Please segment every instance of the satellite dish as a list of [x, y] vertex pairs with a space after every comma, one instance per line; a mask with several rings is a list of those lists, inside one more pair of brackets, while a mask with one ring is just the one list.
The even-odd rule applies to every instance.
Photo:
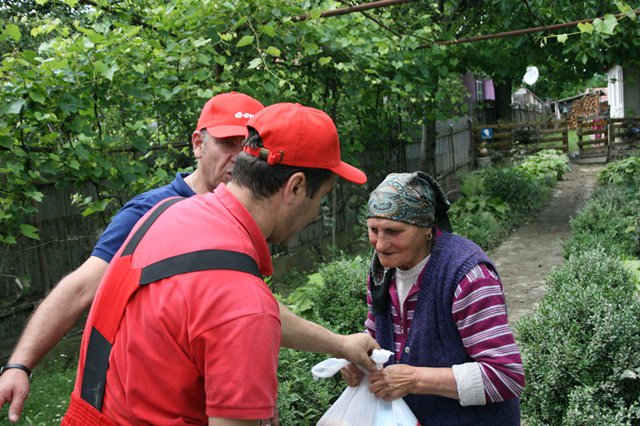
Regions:
[[530, 85], [534, 85], [537, 80], [539, 76], [539, 72], [537, 67], [535, 66], [528, 66], [526, 70], [526, 72], [523, 78], [523, 80], [526, 84]]

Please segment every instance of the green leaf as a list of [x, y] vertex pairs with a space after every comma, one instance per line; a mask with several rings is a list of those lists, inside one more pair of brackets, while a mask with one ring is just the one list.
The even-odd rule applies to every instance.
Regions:
[[604, 25], [603, 21], [599, 18], [595, 18], [593, 22], [594, 30], [598, 33], [602, 33]]
[[31, 225], [25, 224], [21, 224], [20, 227], [20, 232], [25, 236], [32, 239], [40, 240], [40, 238], [38, 234], [38, 229], [35, 227]]
[[579, 29], [581, 33], [585, 33], [592, 34], [594, 30], [594, 27], [592, 23], [586, 22], [588, 23], [579, 23], [578, 25], [578, 29]]
[[257, 67], [262, 64], [262, 60], [260, 57], [256, 57], [258, 58], [255, 58], [250, 62], [248, 67], [249, 69], [253, 69]]
[[16, 240], [14, 236], [6, 236], [0, 235], [0, 241], [1, 243], [9, 245], [16, 244], [17, 241]]
[[69, 162], [69, 167], [75, 170], [79, 170], [80, 169], [80, 165], [78, 161], [74, 159]]
[[313, 19], [318, 19], [320, 18], [322, 13], [320, 10], [316, 9], [313, 9], [309, 14], [310, 18]]
[[245, 37], [244, 35], [236, 45], [238, 47], [243, 47], [252, 44], [254, 40], [254, 37], [250, 35], [246, 35]]
[[197, 92], [198, 97], [203, 98], [207, 98], [205, 99], [211, 98], [214, 94], [213, 90], [209, 89], [198, 89]]
[[44, 197], [43, 193], [42, 193], [38, 191], [27, 191], [29, 192], [25, 192], [24, 195], [38, 202], [40, 202], [42, 201]]
[[210, 37], [206, 39], [200, 38], [193, 42], [193, 46], [196, 47], [201, 47], [210, 43], [211, 41]]
[[8, 114], [19, 114], [21, 111], [23, 106], [26, 104], [26, 100], [23, 99], [19, 99], [10, 104], [10, 105], [7, 111]]
[[281, 52], [279, 49], [273, 46], [269, 46], [266, 51], [266, 53], [276, 57], [280, 56]]
[[321, 65], [325, 65], [331, 62], [332, 58], [330, 57], [324, 56], [326, 57], [321, 57], [318, 61], [319, 64]]
[[568, 37], [569, 36], [565, 33], [558, 35], [557, 38], [558, 42], [563, 44], [567, 41]]
[[78, 1], [79, 0], [64, 0], [62, 1], [70, 7], [73, 8], [77, 5]]
[[112, 80], [115, 73], [115, 72], [119, 70], [117, 63], [115, 63], [111, 66], [106, 65], [102, 62], [98, 61], [94, 65], [95, 70], [99, 73], [98, 74], [108, 79], [108, 80]]
[[3, 33], [11, 37], [15, 42], [19, 42], [21, 38], [21, 33], [18, 26], [14, 24], [7, 24]]
[[42, 121], [47, 120], [51, 118], [56, 118], [55, 114], [49, 113], [44, 113], [44, 114], [38, 111], [34, 112], [34, 117], [35, 117], [37, 121]]
[[606, 14], [608, 15], [605, 15], [604, 26], [604, 34], [612, 35], [615, 29], [618, 24], [618, 22], [615, 16], [610, 14]]
[[45, 95], [42, 92], [38, 91], [30, 91], [29, 94], [30, 98], [36, 102], [41, 103], [39, 104], [44, 104], [46, 99]]
[[136, 64], [132, 65], [132, 67], [135, 71], [141, 74], [144, 74], [146, 67], [144, 64]]
[[581, 53], [579, 56], [579, 60], [584, 64], [586, 64], [588, 60], [588, 57], [586, 53]]
[[637, 373], [631, 370], [626, 370], [620, 375], [620, 379], [638, 379], [638, 377], [639, 377]]
[[274, 37], [276, 33], [276, 31], [274, 27], [270, 25], [266, 25], [262, 26], [262, 32], [266, 35], [270, 37]]

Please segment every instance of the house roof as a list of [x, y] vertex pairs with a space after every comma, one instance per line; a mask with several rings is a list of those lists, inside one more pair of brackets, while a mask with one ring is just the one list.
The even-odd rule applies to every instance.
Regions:
[[607, 96], [608, 91], [607, 88], [591, 88], [593, 89], [588, 89], [583, 93], [574, 96], [556, 100], [553, 102], [560, 103], [571, 102], [573, 101], [592, 94], [597, 93], [602, 97], [603, 96]]

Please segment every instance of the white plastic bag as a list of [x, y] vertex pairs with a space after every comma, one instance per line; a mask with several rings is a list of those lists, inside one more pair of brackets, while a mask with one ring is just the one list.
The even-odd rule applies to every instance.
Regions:
[[[366, 371], [365, 375], [357, 387], [348, 386], [337, 400], [327, 411], [318, 422], [316, 426], [419, 426], [419, 422], [403, 399], [388, 401], [376, 398], [369, 390], [368, 373]], [[312, 368], [312, 374], [315, 379], [331, 377], [350, 363], [343, 359], [330, 358], [319, 363]], [[393, 353], [386, 350], [374, 350], [371, 358], [380, 370]]]

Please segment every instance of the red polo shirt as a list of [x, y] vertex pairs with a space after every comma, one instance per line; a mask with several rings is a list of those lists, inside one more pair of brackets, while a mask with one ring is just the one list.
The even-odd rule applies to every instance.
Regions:
[[[234, 271], [214, 270], [187, 273], [167, 278], [139, 288], [128, 304], [110, 355], [103, 406], [103, 412], [119, 424], [145, 424], [164, 425], [193, 423], [206, 424], [208, 417], [248, 419], [268, 418], [273, 416], [277, 391], [276, 371], [280, 339], [279, 309], [277, 302], [264, 282], [251, 274]], [[267, 242], [252, 217], [223, 184], [215, 192], [183, 200], [166, 210], [149, 229], [133, 254], [132, 265], [140, 268], [168, 257], [199, 250], [220, 249], [242, 252], [254, 258], [263, 275], [272, 275], [272, 265]]]

